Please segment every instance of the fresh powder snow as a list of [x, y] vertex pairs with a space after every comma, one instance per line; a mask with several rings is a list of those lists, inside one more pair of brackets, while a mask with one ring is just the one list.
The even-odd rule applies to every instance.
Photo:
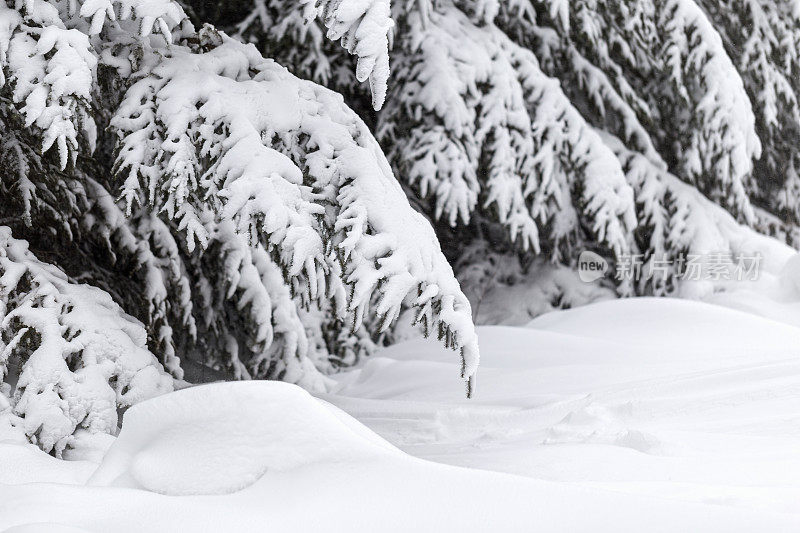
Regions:
[[43, 521], [89, 531], [262, 531], [266, 524], [274, 531], [487, 531], [642, 531], [790, 531], [800, 527], [797, 502], [800, 497], [800, 394], [799, 327], [706, 303], [646, 298], [610, 301], [545, 315], [522, 327], [479, 327], [483, 354], [479, 393], [469, 401], [453, 376], [453, 356], [431, 340], [410, 340], [384, 350], [354, 370], [336, 376], [335, 392], [315, 398], [293, 385], [270, 382], [220, 383], [180, 390], [128, 408], [120, 435], [100, 458], [59, 462], [27, 444], [4, 444], [0, 450], [5, 468], [0, 496], [0, 529]]

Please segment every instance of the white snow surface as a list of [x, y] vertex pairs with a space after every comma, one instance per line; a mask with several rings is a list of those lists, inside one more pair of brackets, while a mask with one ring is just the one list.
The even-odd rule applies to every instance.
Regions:
[[[121, 433], [103, 456], [101, 443], [86, 443], [90, 451], [72, 450], [69, 461], [55, 461], [33, 447], [11, 442], [0, 444], [0, 532], [265, 531], [800, 531], [800, 328], [773, 319], [701, 302], [643, 298], [608, 301], [540, 316], [525, 327], [486, 326], [478, 329], [483, 357], [474, 399], [465, 400], [462, 382], [452, 378], [457, 361], [434, 341], [416, 339], [388, 348], [355, 370], [336, 376], [336, 391], [317, 399], [292, 384], [269, 382], [241, 382], [206, 385], [179, 391], [140, 403], [126, 412]], [[780, 305], [800, 314], [788, 300]]]
[[387, 443], [324, 402], [315, 401], [302, 388], [281, 382], [250, 381], [238, 383], [219, 383], [202, 387], [192, 387], [152, 402], [146, 402], [131, 411], [117, 441], [110, 449], [89, 481], [92, 486], [131, 487], [168, 495], [221, 494], [236, 492], [252, 485], [267, 475], [294, 471], [325, 462], [356, 462], [387, 453], [400, 453]]

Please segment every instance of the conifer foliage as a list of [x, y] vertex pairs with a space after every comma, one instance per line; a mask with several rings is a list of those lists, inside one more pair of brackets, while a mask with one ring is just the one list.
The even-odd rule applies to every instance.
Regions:
[[[798, 96], [797, 37], [800, 26], [795, 2], [780, 0], [412, 0], [393, 2], [394, 38], [390, 53], [393, 75], [385, 107], [374, 116], [368, 112], [355, 79], [340, 70], [310, 70], [304, 57], [326, 65], [340, 52], [318, 39], [299, 57], [290, 44], [299, 35], [320, 32], [313, 24], [299, 25], [300, 17], [271, 0], [238, 0], [225, 13], [239, 38], [256, 43], [300, 74], [328, 84], [349, 97], [352, 107], [374, 122], [376, 134], [412, 201], [435, 222], [442, 244], [463, 278], [477, 247], [490, 254], [516, 255], [524, 266], [544, 259], [571, 264], [580, 250], [591, 248], [613, 261], [623, 254], [642, 255], [646, 268], [654, 259], [673, 259], [687, 252], [744, 254], [739, 238], [720, 238], [720, 225], [699, 225], [711, 203], [724, 209], [738, 222], [791, 240], [797, 225], [796, 116]], [[673, 275], [666, 281], [617, 286], [619, 293], [669, 294], [681, 291]]]
[[[396, 338], [396, 323], [411, 321], [460, 352], [469, 391], [479, 359], [471, 307], [447, 261], [451, 261], [477, 309], [494, 287], [522, 283], [548, 301], [528, 309], [549, 309], [605, 294], [702, 295], [718, 286], [682, 284], [679, 257], [689, 254], [747, 254], [767, 245], [754, 229], [794, 243], [800, 233], [800, 84], [800, 9], [790, 0], [233, 0], [226, 2], [153, 0], [6, 0], [0, 3], [0, 235], [5, 247], [0, 258], [1, 420], [58, 456], [79, 428], [115, 432], [116, 409], [169, 389], [199, 364], [235, 379], [280, 379], [324, 390], [327, 376]], [[638, 256], [644, 275], [634, 280], [604, 279], [603, 286], [566, 295], [570, 267], [587, 248], [614, 262]], [[663, 278], [647, 274], [664, 261], [672, 266]], [[94, 307], [102, 320], [88, 321]]]
[[[46, 450], [60, 456], [78, 428], [113, 433], [118, 428], [117, 409], [171, 389], [184, 375], [182, 361], [193, 360], [239, 379], [273, 378], [323, 390], [328, 372], [353, 363], [379, 343], [387, 342], [399, 317], [408, 317], [462, 355], [462, 376], [471, 384], [479, 359], [470, 308], [427, 220], [412, 209], [371, 131], [335, 92], [298, 78], [261, 53], [206, 24], [196, 30], [179, 4], [168, 0], [10, 0], [0, 5], [0, 116], [3, 201], [0, 205], [0, 378], [0, 418]], [[298, 3], [304, 21], [317, 17], [327, 36], [354, 57], [355, 79], [369, 82], [373, 108], [382, 107], [388, 80], [389, 3], [385, 0]]]

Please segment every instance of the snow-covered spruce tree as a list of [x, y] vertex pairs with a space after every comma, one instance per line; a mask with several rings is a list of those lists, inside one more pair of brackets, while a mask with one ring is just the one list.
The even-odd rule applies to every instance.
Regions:
[[701, 4], [712, 19], [722, 37], [727, 51], [741, 75], [753, 106], [758, 134], [764, 147], [762, 157], [756, 161], [754, 171], [756, 187], [750, 190], [754, 202], [772, 211], [791, 225], [800, 222], [800, 202], [798, 174], [800, 165], [796, 148], [800, 142], [800, 54], [800, 10], [796, 2], [777, 0], [739, 0], [717, 1], [702, 0]]
[[[504, 232], [504, 240], [524, 250], [544, 251], [556, 259], [567, 257], [585, 242], [597, 243], [613, 254], [628, 250], [625, 236], [633, 222], [631, 197], [618, 162], [565, 98], [556, 81], [543, 76], [533, 55], [515, 44], [493, 26], [478, 27], [451, 2], [437, 2], [435, 6], [426, 0], [394, 2], [393, 80], [385, 108], [378, 113], [377, 133], [396, 171], [426, 213], [453, 226], [472, 224], [482, 232], [497, 233], [495, 225]], [[281, 46], [307, 33], [317, 35], [323, 30], [296, 11], [281, 10], [282, 2], [256, 0], [248, 12], [243, 1], [226, 10], [220, 21], [227, 22], [240, 38], [258, 43], [262, 49], [275, 51], [288, 66], [323, 83], [332, 79], [339, 92], [357, 94], [352, 77], [327, 69], [311, 71], [302, 57], [314, 56], [314, 64], [327, 65], [335, 50], [316, 37], [309, 55], [297, 54], [293, 46]], [[362, 110], [366, 107], [355, 98], [354, 108]], [[243, 19], [233, 24], [237, 12]], [[200, 9], [200, 3], [188, 2]]]
[[[748, 194], [757, 188], [751, 174], [754, 159], [761, 153], [751, 106], [740, 77], [722, 45], [722, 40], [700, 8], [693, 1], [674, 1], [657, 3], [584, 1], [570, 3], [522, 1], [498, 4], [497, 22], [514, 40], [535, 51], [545, 71], [560, 78], [570, 99], [593, 126], [604, 131], [605, 144], [612, 148], [623, 165], [636, 199], [637, 221], [633, 250], [643, 255], [645, 273], [659, 260], [674, 263], [680, 253], [742, 252], [730, 240], [703, 238], [717, 229], [699, 224], [708, 220], [703, 213], [692, 213], [704, 203], [699, 199], [689, 200], [691, 188], [676, 196], [673, 189], [662, 195], [663, 176], [667, 170], [737, 216], [742, 221], [757, 222]], [[636, 292], [662, 294], [678, 290], [672, 270], [667, 279], [650, 278], [633, 288]]]
[[429, 10], [411, 9], [397, 17], [401, 28], [406, 29], [396, 37], [395, 47], [403, 50], [394, 62], [395, 80], [386, 107], [379, 116], [378, 133], [395, 165], [420, 198], [428, 199], [433, 217], [445, 219], [450, 225], [469, 224], [472, 216], [480, 223], [499, 224], [518, 247], [560, 259], [591, 243], [616, 255], [628, 250], [627, 235], [634, 223], [632, 196], [617, 159], [566, 98], [556, 81], [543, 74], [533, 54], [513, 42], [492, 24], [476, 25], [457, 7], [443, 4]]
[[532, 2], [534, 11], [524, 16], [520, 10], [501, 16], [501, 24], [536, 51], [548, 72], [563, 79], [565, 86], [578, 91], [571, 99], [586, 102], [585, 116], [652, 158], [651, 143], [673, 172], [744, 221], [752, 221], [753, 215], [746, 189], [754, 159], [759, 157], [761, 148], [754, 126], [754, 116], [740, 77], [725, 50], [719, 35], [701, 8], [692, 0], [670, 0], [662, 2], [581, 1], [570, 3], [567, 17], [549, 18], [549, 14], [535, 10], [537, 2]]
[[[743, 1], [491, 0], [410, 0], [394, 2], [393, 79], [386, 105], [376, 116], [376, 133], [412, 201], [436, 223], [438, 235], [462, 279], [472, 284], [481, 246], [487, 255], [519, 256], [523, 270], [539, 263], [534, 256], [570, 263], [579, 249], [592, 248], [612, 259], [622, 251], [643, 255], [646, 270], [657, 260], [673, 260], [684, 253], [742, 252], [730, 231], [707, 226], [704, 196], [731, 212], [739, 221], [789, 237], [793, 232], [772, 215], [786, 216], [797, 187], [790, 146], [794, 129], [791, 109], [797, 92], [781, 80], [796, 79], [792, 44], [796, 21], [789, 2], [762, 0]], [[296, 12], [289, 17], [275, 0], [238, 0], [235, 9], [221, 9], [221, 20], [242, 39], [274, 52], [292, 68], [320, 80], [332, 80], [355, 108], [371, 121], [353, 76], [311, 71], [286, 43], [306, 33], [322, 35], [325, 29]], [[663, 294], [678, 291], [674, 271], [668, 279], [618, 287], [621, 293]], [[323, 66], [342, 53], [318, 37], [309, 53]], [[751, 37], [746, 22], [757, 17], [760, 35]], [[778, 120], [770, 106], [786, 107], [789, 112]], [[762, 101], [756, 90], [765, 84], [772, 95]], [[686, 182], [686, 188], [659, 185], [676, 180]], [[484, 293], [486, 287], [469, 287], [469, 294]], [[712, 233], [724, 238], [704, 238]]]
[[[10, 0], [0, 6], [0, 111], [2, 178], [0, 273], [2, 419], [48, 451], [60, 455], [78, 428], [114, 433], [118, 408], [169, 389], [192, 359], [239, 379], [275, 378], [318, 389], [326, 386], [325, 374], [352, 362], [386, 338], [401, 312], [409, 314], [424, 330], [460, 352], [469, 394], [479, 355], [470, 309], [426, 219], [412, 210], [371, 132], [337, 93], [295, 77], [269, 58], [207, 25], [196, 31], [179, 5], [171, 1], [113, 0]], [[304, 6], [308, 15], [321, 18], [329, 38], [341, 41], [356, 59], [356, 78], [370, 81], [376, 108], [384, 99], [388, 74], [388, 3], [343, 1]]]
[[[501, 4], [509, 8], [498, 16], [499, 22], [516, 40], [535, 50], [546, 71], [560, 78], [572, 100], [595, 126], [624, 141], [624, 150], [612, 135], [605, 138], [622, 160], [637, 200], [636, 250], [644, 254], [646, 268], [659, 258], [675, 259], [677, 253], [744, 252], [729, 231], [710, 226], [706, 213], [693, 212], [705, 203], [700, 199], [689, 200], [690, 189], [653, 197], [665, 170], [688, 183], [745, 222], [792, 240], [793, 228], [774, 228], [775, 218], [763, 208], [783, 216], [782, 202], [775, 201], [776, 184], [791, 180], [791, 165], [767, 170], [766, 162], [776, 153], [788, 154], [777, 137], [764, 134], [762, 125], [770, 103], [755, 94], [752, 69], [739, 60], [718, 21], [707, 18], [706, 12], [692, 1], [654, 2], [587, 2], [564, 4], [557, 2], [524, 2]], [[652, 284], [648, 281], [638, 290], [659, 294], [678, 290], [673, 280]], [[669, 236], [658, 237], [658, 219], [663, 219]], [[794, 69], [782, 60], [772, 64], [772, 69]], [[705, 2], [725, 11], [728, 2]], [[647, 158], [649, 164], [634, 156], [635, 152]], [[751, 197], [760, 207], [750, 205]]]

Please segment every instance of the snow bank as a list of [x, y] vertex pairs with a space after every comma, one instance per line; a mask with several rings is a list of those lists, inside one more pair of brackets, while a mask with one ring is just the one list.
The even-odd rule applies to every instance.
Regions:
[[[695, 301], [645, 298], [609, 301], [545, 315], [530, 323], [529, 328], [481, 327], [482, 365], [479, 392], [472, 401], [463, 400], [446, 379], [454, 371], [445, 351], [422, 339], [385, 349], [359, 369], [336, 377], [339, 386], [330, 400], [407, 453], [422, 458], [465, 467], [488, 469], [639, 496], [645, 494], [664, 500], [720, 505], [726, 510], [745, 509], [764, 514], [793, 513], [778, 530], [795, 530], [800, 510], [800, 417], [800, 329], [771, 320]], [[671, 522], [671, 530], [718, 530], [720, 526], [704, 527], [686, 517], [687, 528]], [[763, 524], [755, 530], [772, 530]], [[648, 520], [644, 530], [657, 520]]]
[[[800, 518], [618, 493], [607, 490], [432, 463], [403, 454], [338, 409], [316, 399], [292, 385], [272, 382], [238, 382], [202, 386], [169, 394], [135, 406], [126, 413], [123, 430], [88, 485], [39, 483], [10, 486], [0, 483], [0, 531], [21, 532], [208, 532], [315, 531], [337, 532], [368, 531], [394, 532], [577, 531], [674, 531], [678, 530], [743, 531], [800, 527]], [[398, 404], [389, 400], [381, 404], [389, 414]], [[469, 445], [474, 454], [485, 442]], [[502, 410], [495, 410], [493, 417], [502, 419]], [[429, 415], [420, 411], [420, 421]]]
[[[388, 348], [356, 370], [336, 376], [338, 392], [317, 400], [294, 385], [270, 382], [242, 382], [207, 385], [169, 394], [135, 405], [126, 413], [122, 432], [86, 485], [87, 462], [69, 463], [59, 472], [41, 452], [15, 444], [0, 447], [0, 530], [32, 523], [45, 532], [69, 526], [96, 533], [263, 531], [512, 531], [800, 531], [800, 336], [800, 328], [701, 302], [660, 299], [633, 299], [605, 302], [539, 317], [526, 328], [479, 327], [484, 355], [478, 396], [468, 401], [452, 375], [457, 361], [435, 341], [413, 340]], [[90, 442], [74, 451], [76, 457], [93, 457], [103, 446]], [[15, 485], [7, 484], [7, 472], [16, 472]]]
[[44, 482], [77, 484], [85, 482], [89, 478], [97, 465], [88, 462], [59, 460], [41, 452], [40, 448], [28, 443], [6, 442], [0, 441], [0, 483], [11, 485], [26, 483]]
[[800, 347], [800, 329], [739, 311], [701, 302], [677, 299], [634, 298], [629, 299], [605, 301], [569, 310], [550, 313], [537, 318], [529, 323], [527, 327], [583, 337], [643, 346], [650, 352], [662, 352], [666, 350], [680, 358], [682, 353], [713, 352], [720, 357], [730, 354], [764, 353], [774, 349], [784, 349], [793, 345]]
[[384, 441], [313, 398], [301, 388], [286, 383], [253, 381], [237, 383], [219, 383], [186, 389], [136, 405], [126, 413], [123, 430], [88, 483], [96, 485], [138, 488], [169, 495], [232, 493], [250, 486], [265, 475], [292, 470], [327, 461], [350, 461], [390, 453], [399, 453]]
[[800, 254], [795, 254], [782, 261], [773, 261], [765, 265], [765, 271], [756, 283], [748, 284], [731, 285], [728, 290], [717, 292], [704, 299], [709, 302], [754, 314], [777, 321], [800, 327]]

